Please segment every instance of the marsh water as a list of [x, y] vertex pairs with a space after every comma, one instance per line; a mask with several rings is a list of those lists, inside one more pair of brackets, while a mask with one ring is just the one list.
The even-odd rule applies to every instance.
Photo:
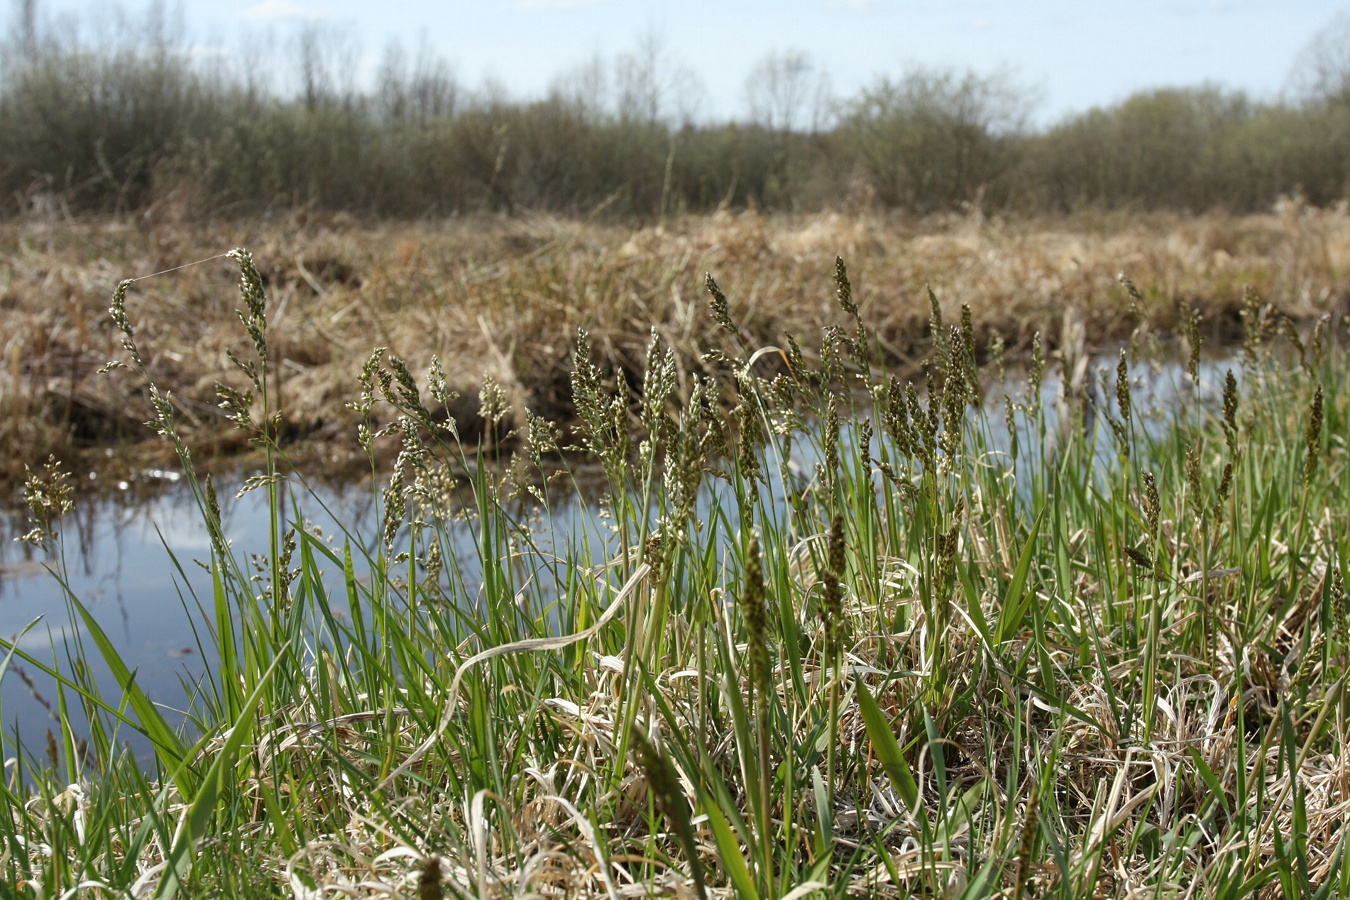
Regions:
[[[82, 632], [65, 596], [67, 587], [90, 611], [149, 696], [169, 709], [182, 708], [188, 686], [210, 665], [207, 619], [194, 597], [210, 597], [210, 576], [196, 561], [210, 558], [210, 542], [192, 494], [177, 471], [147, 470], [131, 482], [115, 483], [83, 494], [76, 509], [62, 522], [61, 561], [13, 539], [27, 530], [25, 513], [16, 509], [0, 515], [0, 636], [47, 664], [69, 672], [68, 653]], [[30, 664], [13, 657], [0, 683], [0, 719], [3, 723], [5, 756], [13, 756], [15, 735], [33, 752], [44, 746], [47, 732], [61, 733], [56, 682]], [[372, 547], [378, 530], [376, 489], [368, 483], [311, 488], [288, 499], [287, 518], [342, 543], [344, 528]], [[1204, 361], [1199, 390], [1194, 392], [1181, 365], [1154, 365], [1133, 373], [1136, 413], [1152, 410], [1153, 424], [1144, 418], [1144, 429], [1161, 430], [1193, 406], [1212, 407], [1218, 398], [1225, 368], [1240, 369], [1230, 358]], [[246, 473], [239, 473], [233, 485], [223, 480], [218, 487], [226, 536], [242, 559], [267, 552], [269, 524], [268, 493], [259, 489], [230, 500]], [[554, 508], [554, 542], [603, 541], [595, 507], [576, 500]], [[1002, 410], [1004, 394], [1027, 401], [1024, 378], [1011, 379], [987, 392], [988, 438], [996, 453], [1006, 450], [1011, 441]], [[1114, 411], [1114, 399], [1104, 387], [1101, 371], [1114, 372], [1114, 359], [1102, 357], [1088, 369], [1099, 409]], [[1049, 426], [1054, 429], [1056, 401], [1061, 395], [1060, 379], [1048, 372], [1040, 394]], [[108, 699], [115, 700], [119, 690], [86, 639], [90, 668]], [[1115, 451], [1103, 416], [1087, 426], [1094, 430], [1104, 464]], [[799, 446], [790, 468], [808, 479], [816, 461], [811, 446]], [[462, 533], [452, 532], [452, 543], [462, 542], [465, 559], [477, 563], [473, 528], [466, 524]], [[1018, 430], [1021, 453], [1034, 455], [1045, 450], [1032, 435]], [[139, 753], [148, 749], [129, 728], [118, 737]], [[705, 486], [704, 509], [717, 488]], [[65, 587], [54, 573], [65, 572]], [[67, 703], [78, 705], [68, 690]], [[80, 728], [72, 715], [71, 730]]]

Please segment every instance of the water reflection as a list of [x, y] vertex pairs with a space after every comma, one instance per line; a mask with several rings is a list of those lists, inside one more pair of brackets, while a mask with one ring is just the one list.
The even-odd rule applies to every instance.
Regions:
[[[209, 559], [210, 541], [191, 491], [176, 478], [145, 475], [137, 488], [83, 497], [61, 524], [63, 561], [49, 557], [41, 550], [13, 539], [26, 531], [25, 515], [9, 510], [0, 517], [0, 634], [11, 640], [36, 619], [38, 623], [17, 642], [21, 649], [66, 671], [67, 650], [81, 630], [66, 604], [64, 589], [54, 573], [64, 568], [68, 588], [88, 608], [151, 698], [174, 705], [184, 701], [181, 677], [193, 681], [205, 663], [192, 623], [202, 621], [192, 596], [210, 597], [210, 574], [194, 561]], [[51, 679], [15, 658], [0, 687], [0, 711], [7, 736], [19, 733], [28, 747], [39, 746], [47, 729], [57, 730], [58, 691]], [[330, 535], [340, 534], [337, 520], [368, 534], [375, 506], [372, 490], [353, 486], [349, 488], [319, 488], [299, 511], [306, 521]], [[231, 500], [239, 485], [220, 485], [225, 535], [242, 551], [258, 551], [268, 546], [268, 493], [257, 490]], [[104, 672], [98, 680], [110, 699], [117, 696], [116, 684]], [[102, 663], [90, 660], [97, 676]]]
[[[84, 497], [62, 526], [68, 587], [94, 615], [151, 699], [173, 705], [184, 702], [184, 682], [192, 684], [213, 661], [193, 629], [205, 619], [193, 597], [210, 597], [210, 575], [193, 561], [210, 557], [210, 541], [191, 491], [171, 472], [153, 470], [102, 495]], [[17, 642], [22, 649], [67, 671], [67, 651], [80, 626], [71, 619], [62, 586], [49, 570], [55, 565], [38, 550], [12, 539], [26, 530], [24, 515], [13, 511], [0, 514], [0, 635], [11, 639], [37, 618], [38, 623]], [[1230, 359], [1204, 361], [1197, 390], [1179, 365], [1136, 365], [1132, 377], [1136, 414], [1144, 433], [1159, 434], [1175, 421], [1217, 403]], [[531, 514], [537, 580], [531, 589], [536, 602], [557, 598], [556, 559], [578, 553], [599, 563], [613, 554], [612, 535], [595, 508], [576, 502], [555, 505], [550, 519]], [[378, 532], [376, 491], [368, 485], [314, 487], [284, 512], [341, 544], [344, 529], [370, 542]], [[16, 659], [0, 685], [0, 714], [10, 739], [17, 730], [28, 747], [40, 747], [46, 731], [59, 726], [55, 684]], [[267, 491], [261, 489], [230, 500], [241, 481], [219, 485], [225, 533], [242, 560], [268, 547], [269, 515]], [[1090, 397], [1077, 421], [1093, 436], [1103, 472], [1117, 452], [1104, 416], [1116, 415], [1113, 356], [1095, 359], [1084, 387]], [[1023, 378], [1011, 378], [987, 392], [981, 446], [987, 464], [1008, 466], [1012, 439], [1003, 414], [1005, 393], [1017, 403], [1032, 405]], [[1039, 400], [1045, 412], [1046, 440], [1024, 420], [1018, 427], [1019, 471], [1035, 470], [1058, 441], [1062, 386], [1054, 370], [1046, 373]], [[481, 597], [481, 569], [474, 524], [458, 521], [449, 527], [456, 558], [448, 561], [447, 576], [460, 583], [460, 596]], [[811, 477], [820, 456], [813, 443], [797, 441], [788, 468], [798, 490]], [[700, 519], [729, 487], [715, 479], [706, 483], [695, 506]], [[783, 499], [777, 464], [765, 466], [772, 501]], [[521, 610], [531, 620], [543, 614], [557, 628], [570, 629], [557, 610]], [[107, 673], [99, 681], [110, 700], [119, 694]], [[122, 735], [139, 752], [146, 751], [127, 729]], [[847, 444], [857, 433], [847, 428]], [[97, 673], [102, 661], [90, 661]]]

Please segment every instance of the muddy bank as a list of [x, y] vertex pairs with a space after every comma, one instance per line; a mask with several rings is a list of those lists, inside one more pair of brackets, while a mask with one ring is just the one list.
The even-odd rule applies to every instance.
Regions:
[[[928, 350], [929, 284], [952, 320], [970, 303], [981, 347], [996, 333], [1015, 354], [1040, 330], [1053, 350], [1067, 321], [1081, 327], [1090, 348], [1129, 336], [1143, 318], [1160, 331], [1174, 327], [1182, 304], [1198, 308], [1209, 340], [1234, 340], [1240, 335], [1244, 291], [1255, 291], [1272, 314], [1306, 326], [1323, 314], [1344, 315], [1350, 291], [1350, 214], [1290, 204], [1262, 217], [1101, 215], [1011, 222], [974, 216], [916, 220], [882, 216], [761, 217], [752, 213], [680, 219], [649, 227], [602, 226], [544, 217], [492, 218], [411, 224], [363, 223], [340, 216], [297, 216], [278, 222], [204, 224], [140, 219], [12, 222], [0, 225], [0, 315], [5, 323], [0, 390], [0, 492], [9, 497], [25, 466], [55, 453], [80, 472], [115, 478], [164, 461], [169, 448], [142, 424], [151, 414], [145, 386], [130, 371], [98, 372], [106, 362], [125, 355], [106, 310], [114, 285], [124, 277], [143, 277], [128, 292], [128, 313], [153, 378], [172, 398], [180, 428], [201, 461], [233, 459], [251, 447], [218, 406], [217, 382], [243, 385], [230, 353], [245, 357], [252, 347], [239, 319], [238, 270], [220, 254], [237, 245], [251, 248], [267, 286], [273, 397], [282, 413], [282, 438], [298, 457], [336, 477], [364, 466], [348, 402], [358, 398], [358, 372], [374, 347], [385, 346], [421, 377], [435, 354], [460, 397], [447, 408], [469, 443], [483, 435], [478, 386], [489, 377], [518, 419], [526, 408], [563, 422], [570, 418], [570, 355], [578, 327], [589, 330], [597, 362], [638, 384], [652, 326], [677, 351], [681, 384], [705, 367], [704, 354], [733, 340], [707, 315], [704, 274], [716, 277], [750, 346], [778, 343], [791, 332], [809, 353], [827, 326], [848, 324], [834, 297], [833, 258], [845, 258], [863, 314], [892, 363], [916, 359]], [[1125, 271], [1139, 288], [1143, 301], [1132, 301], [1116, 278]]]

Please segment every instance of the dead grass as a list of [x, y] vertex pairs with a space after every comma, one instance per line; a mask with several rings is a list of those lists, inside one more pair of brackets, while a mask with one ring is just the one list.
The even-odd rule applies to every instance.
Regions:
[[[114, 283], [127, 272], [150, 275], [238, 245], [250, 246], [263, 269], [271, 302], [269, 334], [285, 440], [298, 452], [336, 468], [348, 464], [355, 417], [342, 405], [355, 394], [355, 375], [373, 346], [384, 345], [418, 371], [437, 353], [462, 398], [450, 411], [471, 441], [479, 434], [477, 386], [488, 375], [504, 388], [518, 418], [526, 407], [562, 419], [569, 415], [570, 350], [579, 326], [590, 330], [598, 361], [638, 380], [651, 325], [677, 352], [680, 385], [703, 367], [702, 354], [728, 338], [704, 312], [703, 273], [717, 276], [752, 344], [762, 346], [842, 320], [827, 285], [836, 253], [848, 260], [865, 317], [895, 364], [917, 356], [927, 329], [926, 284], [940, 285], [942, 303], [952, 311], [969, 302], [985, 335], [998, 332], [1016, 352], [1040, 329], [1053, 349], [1066, 308], [1074, 308], [1092, 346], [1129, 336], [1128, 300], [1116, 279], [1122, 270], [1143, 290], [1152, 320], [1165, 323], [1181, 301], [1199, 307], [1211, 338], [1236, 338], [1244, 290], [1250, 287], [1282, 313], [1300, 321], [1346, 307], [1350, 293], [1350, 215], [1289, 202], [1262, 216], [1134, 216], [1118, 213], [1023, 221], [949, 216], [916, 220], [867, 214], [768, 218], [752, 213], [691, 217], [641, 229], [532, 216], [413, 224], [364, 224], [340, 215], [296, 215], [281, 221], [207, 225], [134, 219], [13, 222], [0, 226], [0, 304], [6, 324], [0, 370], [0, 439], [11, 449], [0, 475], [11, 486], [26, 465], [55, 452], [77, 467], [107, 466], [109, 446], [128, 459], [146, 450], [148, 405], [121, 373], [97, 374], [120, 349], [106, 309]], [[215, 383], [236, 377], [226, 352], [243, 352], [232, 266], [224, 257], [138, 282], [129, 298], [133, 326], [157, 354], [148, 363], [156, 380], [171, 391], [183, 431], [204, 456], [228, 457], [245, 450], [216, 405]]]

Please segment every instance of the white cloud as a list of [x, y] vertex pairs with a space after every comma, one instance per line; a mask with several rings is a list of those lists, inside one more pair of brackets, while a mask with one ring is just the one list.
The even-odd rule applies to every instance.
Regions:
[[239, 12], [240, 18], [246, 21], [257, 22], [266, 22], [287, 19], [318, 19], [324, 17], [324, 13], [309, 8], [292, 0], [261, 0]]

